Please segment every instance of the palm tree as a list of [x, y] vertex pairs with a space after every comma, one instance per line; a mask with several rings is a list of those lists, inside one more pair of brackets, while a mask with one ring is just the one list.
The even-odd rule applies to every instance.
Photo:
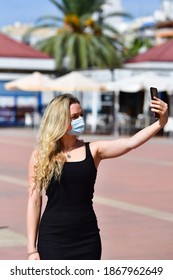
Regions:
[[142, 50], [145, 51], [152, 47], [153, 47], [153, 45], [151, 39], [146, 37], [140, 38], [138, 38], [140, 37], [136, 38], [132, 41], [130, 45], [126, 47], [124, 47], [123, 56], [124, 56], [124, 60], [126, 61], [131, 58], [135, 56], [141, 52]]
[[106, 2], [106, 0], [60, 0], [62, 1], [54, 0], [48, 0], [57, 8], [58, 12], [62, 16], [52, 16], [50, 15], [42, 17], [37, 20], [37, 25], [30, 30], [27, 35], [36, 29], [46, 27], [57, 28], [56, 34], [37, 43], [36, 47], [54, 57], [56, 61], [56, 69], [61, 70], [64, 68], [68, 68], [68, 70], [94, 68], [106, 68], [113, 69], [113, 68], [121, 65], [122, 61], [120, 50], [122, 43], [121, 37], [116, 29], [106, 23], [106, 19], [109, 17], [118, 16], [124, 16], [127, 14], [113, 12], [113, 13], [105, 15], [102, 12], [102, 7]]

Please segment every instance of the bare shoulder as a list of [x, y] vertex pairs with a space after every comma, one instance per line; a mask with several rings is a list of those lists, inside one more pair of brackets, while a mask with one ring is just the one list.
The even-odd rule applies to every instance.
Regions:
[[105, 146], [105, 148], [110, 145], [110, 143], [113, 141], [105, 140], [99, 140], [91, 142], [90, 143], [90, 148], [92, 155], [97, 157], [101, 159], [102, 159], [101, 152], [102, 154], [102, 150]]
[[111, 158], [114, 158], [122, 155], [130, 151], [131, 149], [129, 144], [129, 140], [125, 138], [126, 139], [122, 138], [121, 139], [105, 140], [96, 141], [91, 143], [91, 150], [94, 156], [99, 160]]
[[94, 142], [89, 142], [90, 149], [93, 155], [94, 153], [94, 155], [98, 152], [99, 144], [100, 146], [100, 141], [92, 141]]
[[94, 141], [89, 143], [91, 153], [95, 163], [96, 168], [97, 168], [101, 160], [101, 158], [99, 152], [100, 141]]
[[94, 154], [98, 154], [102, 147], [103, 147], [110, 144], [112, 142], [109, 140], [95, 140], [97, 141], [90, 142], [90, 148]]

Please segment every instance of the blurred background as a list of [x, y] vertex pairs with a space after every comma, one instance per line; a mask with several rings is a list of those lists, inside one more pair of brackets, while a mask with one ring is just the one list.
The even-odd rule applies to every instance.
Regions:
[[169, 106], [169, 119], [167, 125], [152, 139], [142, 147], [118, 159], [111, 159], [102, 163], [99, 170], [99, 177], [96, 184], [95, 199], [95, 206], [103, 243], [103, 259], [158, 259], [173, 260], [173, 246], [172, 242], [173, 228], [172, 181], [173, 105], [173, 0], [65, 0], [32, 0], [28, 1], [18, 0], [1, 1], [0, 18], [0, 145], [1, 149], [0, 170], [0, 259], [14, 260], [27, 258], [26, 222], [27, 190], [28, 183], [27, 178], [28, 161], [35, 145], [37, 129], [46, 106], [55, 96], [68, 92], [72, 93], [79, 98], [85, 113], [86, 129], [83, 139], [87, 141], [102, 139], [113, 139], [117, 136], [129, 136], [155, 120], [150, 111], [150, 87], [157, 87], [160, 98], [167, 102]]
[[[150, 100], [149, 89], [151, 85], [157, 87], [161, 98], [169, 103], [169, 121], [167, 127], [158, 134], [166, 136], [172, 136], [173, 98], [173, 85], [172, 81], [173, 69], [173, 60], [172, 53], [173, 45], [172, 32], [173, 20], [173, 0], [140, 1], [116, 0], [73, 1], [53, 0], [26, 1], [16, 0], [11, 1], [7, 0], [1, 4], [0, 29], [0, 126], [34, 127], [38, 126], [41, 117], [48, 102], [55, 96], [67, 92], [71, 92], [79, 98], [85, 111], [86, 133], [91, 134], [131, 134], [153, 121], [153, 117], [150, 113], [149, 106]], [[68, 74], [74, 72], [88, 79], [85, 84], [81, 82], [81, 77], [70, 76], [70, 82]], [[63, 81], [58, 81], [61, 76], [65, 76]]]

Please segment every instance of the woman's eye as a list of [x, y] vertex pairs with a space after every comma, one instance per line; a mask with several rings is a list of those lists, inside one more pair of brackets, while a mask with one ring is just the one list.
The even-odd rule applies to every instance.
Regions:
[[74, 120], [78, 119], [79, 117], [83, 117], [83, 113], [79, 114], [81, 115], [72, 116], [71, 119]]

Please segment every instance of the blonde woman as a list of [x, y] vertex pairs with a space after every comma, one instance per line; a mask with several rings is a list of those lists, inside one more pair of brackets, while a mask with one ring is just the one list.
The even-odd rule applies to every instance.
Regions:
[[[37, 149], [33, 151], [29, 164], [29, 192], [27, 218], [28, 240], [28, 259], [35, 260], [44, 259], [53, 260], [97, 260], [101, 258], [101, 243], [97, 219], [93, 209], [92, 202], [97, 171], [100, 161], [104, 159], [118, 157], [142, 145], [157, 133], [167, 123], [168, 115], [167, 104], [156, 97], [151, 103], [151, 111], [159, 114], [160, 118], [152, 124], [129, 138], [122, 138], [109, 141], [96, 141], [89, 143], [85, 143], [79, 139], [79, 135], [84, 132], [84, 127], [83, 112], [79, 102], [72, 94], [63, 94], [52, 100], [45, 111], [39, 130], [38, 137]], [[41, 217], [42, 199], [43, 192], [47, 195], [48, 200], [42, 216]]]

